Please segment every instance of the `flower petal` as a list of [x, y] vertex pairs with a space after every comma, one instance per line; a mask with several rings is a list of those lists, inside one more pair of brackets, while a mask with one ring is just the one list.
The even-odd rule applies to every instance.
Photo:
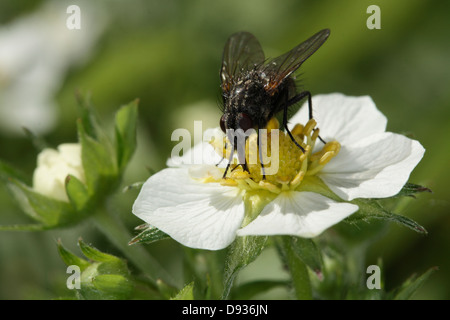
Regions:
[[168, 234], [174, 239], [186, 246], [195, 248], [218, 250], [226, 247], [235, 239], [236, 231], [241, 225], [244, 215], [244, 203], [237, 188], [223, 186], [218, 183], [200, 183], [189, 176], [187, 168], [167, 168], [149, 178], [143, 186], [141, 191], [133, 206], [133, 213], [144, 221]]
[[74, 167], [82, 168], [81, 145], [80, 143], [66, 143], [58, 146], [58, 150], [60, 154], [62, 159], [68, 164]]
[[351, 200], [357, 198], [383, 198], [396, 195], [408, 180], [410, 174], [414, 168], [422, 158], [425, 150], [419, 142], [398, 134], [387, 132], [373, 135], [355, 144], [351, 148], [343, 147], [337, 156], [330, 161], [320, 173], [319, 176], [328, 186], [332, 191], [345, 200]]
[[[223, 158], [215, 151], [213, 146], [209, 142], [203, 141], [197, 144], [192, 148], [188, 150], [181, 156], [174, 156], [167, 160], [166, 165], [169, 167], [178, 167], [192, 165], [203, 165], [201, 164], [210, 165], [216, 165], [220, 167], [226, 167], [228, 160]], [[214, 128], [205, 130], [204, 134], [205, 140], [209, 140], [209, 138], [219, 139], [223, 139], [224, 135], [219, 128]]]
[[37, 159], [37, 167], [33, 174], [33, 186], [34, 190], [49, 197], [68, 202], [69, 200], [66, 193], [65, 184], [66, 177], [70, 174], [84, 182], [85, 177], [81, 159], [81, 144], [62, 144], [58, 146], [58, 150], [47, 148], [40, 152]]
[[[371, 97], [367, 96], [356, 97], [350, 96], [346, 96], [340, 93], [326, 94], [312, 96], [313, 116], [317, 123], [317, 127], [320, 128], [320, 136], [326, 141], [336, 140], [343, 145], [350, 145], [364, 138], [376, 133], [380, 133], [385, 131], [387, 122], [386, 118], [376, 107]], [[309, 120], [308, 105], [306, 101], [301, 108], [290, 120], [291, 124], [301, 123], [305, 124]]]
[[260, 215], [248, 225], [237, 232], [238, 236], [253, 235], [291, 235], [309, 238], [317, 236], [325, 230], [358, 210], [358, 206], [347, 203], [339, 203], [316, 193], [291, 191], [293, 192], [283, 192], [263, 209]]

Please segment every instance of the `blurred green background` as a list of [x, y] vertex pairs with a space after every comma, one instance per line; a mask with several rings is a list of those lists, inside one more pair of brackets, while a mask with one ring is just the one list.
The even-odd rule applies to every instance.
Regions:
[[[52, 85], [45, 86], [39, 82], [26, 86], [18, 96], [37, 101], [42, 95], [34, 91], [47, 90], [45, 101], [54, 106], [45, 112], [55, 119], [36, 131], [52, 145], [76, 141], [76, 91], [89, 95], [105, 125], [109, 125], [117, 108], [136, 98], [140, 98], [140, 115], [138, 149], [124, 179], [124, 186], [148, 178], [148, 169], [157, 170], [163, 168], [173, 146], [170, 137], [175, 128], [193, 129], [193, 120], [202, 120], [205, 128], [219, 125], [219, 71], [223, 47], [229, 35], [244, 29], [255, 34], [269, 58], [285, 52], [321, 29], [331, 28], [331, 36], [321, 49], [301, 67], [302, 82], [313, 94], [339, 92], [349, 95], [370, 95], [388, 119], [388, 130], [409, 135], [421, 142], [427, 150], [424, 158], [410, 177], [411, 182], [427, 186], [433, 190], [433, 194], [420, 194], [417, 199], [405, 201], [398, 212], [414, 219], [426, 228], [430, 234], [424, 236], [391, 223], [383, 235], [370, 246], [367, 265], [375, 263], [379, 257], [383, 260], [385, 284], [388, 289], [398, 285], [413, 273], [422, 273], [434, 265], [440, 268], [413, 297], [419, 299], [450, 299], [450, 244], [449, 187], [444, 185], [450, 180], [450, 151], [449, 147], [450, 133], [450, 16], [447, 4], [443, 1], [401, 0], [393, 1], [309, 1], [287, 0], [213, 1], [200, 0], [184, 1], [153, 1], [141, 0], [119, 1], [32, 1], [2, 1], [0, 13], [0, 94], [9, 95], [8, 90], [26, 69], [45, 62], [44, 74], [54, 77]], [[47, 299], [67, 294], [65, 266], [56, 251], [56, 239], [61, 238], [65, 246], [77, 252], [76, 241], [79, 236], [101, 249], [112, 253], [117, 252], [90, 223], [83, 223], [74, 228], [37, 233], [17, 232], [0, 232], [0, 299]], [[14, 104], [14, 96], [1, 105], [4, 127], [0, 132], [0, 158], [26, 172], [31, 178], [36, 162], [37, 151], [25, 136], [16, 132], [25, 124], [8, 119], [9, 113], [20, 113], [20, 103]], [[171, 240], [148, 246], [182, 285], [183, 280], [180, 269], [180, 247]], [[11, 199], [5, 185], [0, 185], [0, 224], [30, 223]], [[251, 266], [240, 278], [260, 276], [282, 277], [278, 264], [269, 251], [259, 258], [265, 262]], [[142, 221], [131, 215], [131, 206], [137, 194], [136, 190], [116, 196], [117, 212], [131, 229]], [[11, 45], [18, 46], [14, 59], [26, 59], [15, 72], [2, 70], [1, 52]], [[73, 3], [81, 7], [81, 30], [68, 31], [65, 23], [68, 16], [65, 9]], [[42, 35], [43, 46], [21, 47], [21, 42], [36, 36], [38, 19], [51, 25], [51, 32]], [[373, 3], [381, 7], [381, 30], [368, 30], [366, 8]], [[283, 298], [283, 294], [273, 292], [268, 298]], [[21, 22], [21, 33], [14, 33]], [[61, 42], [53, 47], [52, 39]]]

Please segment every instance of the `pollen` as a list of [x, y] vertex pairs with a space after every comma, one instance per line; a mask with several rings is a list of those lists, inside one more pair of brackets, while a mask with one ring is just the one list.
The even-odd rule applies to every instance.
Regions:
[[[286, 132], [279, 130], [279, 123], [274, 117], [269, 122], [264, 130], [260, 130], [248, 136], [245, 142], [245, 164], [239, 164], [236, 152], [232, 162], [229, 166], [226, 176], [219, 182], [226, 186], [234, 186], [247, 190], [263, 189], [277, 194], [283, 191], [295, 190], [299, 187], [306, 176], [316, 175], [339, 153], [340, 145], [338, 141], [331, 141], [324, 143], [318, 139], [320, 131], [315, 120], [311, 119], [305, 124], [296, 124], [291, 131], [292, 137]], [[211, 142], [216, 151], [224, 158], [229, 156], [232, 151], [232, 145], [225, 136], [223, 141], [215, 140]]]

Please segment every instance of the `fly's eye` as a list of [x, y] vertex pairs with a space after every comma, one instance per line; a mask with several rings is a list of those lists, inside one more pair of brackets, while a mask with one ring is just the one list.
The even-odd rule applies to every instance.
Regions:
[[223, 115], [222, 116], [220, 120], [220, 127], [223, 132], [226, 133], [225, 114]]
[[252, 119], [248, 115], [244, 113], [240, 113], [238, 121], [239, 128], [240, 128], [244, 131], [246, 131], [251, 128], [253, 127], [253, 123]]

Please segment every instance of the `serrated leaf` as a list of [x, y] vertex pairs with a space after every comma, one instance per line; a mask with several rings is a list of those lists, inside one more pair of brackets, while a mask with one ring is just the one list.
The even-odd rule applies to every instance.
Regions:
[[224, 279], [224, 290], [222, 295], [222, 299], [226, 299], [230, 292], [235, 278], [239, 272], [241, 270], [250, 263], [254, 261], [258, 257], [262, 251], [268, 238], [267, 236], [246, 236], [242, 237], [237, 237], [235, 241], [229, 247], [226, 259]]
[[294, 252], [306, 265], [308, 267], [314, 272], [318, 275], [320, 275], [322, 271], [323, 265], [322, 257], [319, 249], [316, 245], [314, 241], [311, 239], [302, 238], [298, 237], [291, 237], [291, 245]]
[[282, 286], [284, 287], [288, 285], [288, 281], [274, 280], [260, 280], [258, 281], [254, 281], [243, 284], [236, 288], [232, 297], [233, 300], [248, 300], [254, 298], [258, 294], [265, 292], [274, 288]]
[[160, 230], [154, 227], [147, 227], [149, 228], [145, 230], [140, 233], [135, 237], [128, 243], [129, 245], [145, 243], [147, 244], [155, 242], [161, 240], [170, 238], [171, 237]]
[[194, 286], [194, 282], [191, 282], [191, 283], [187, 285], [177, 293], [177, 295], [170, 299], [173, 300], [194, 300], [194, 296], [193, 292]]
[[378, 219], [395, 222], [407, 227], [419, 233], [423, 234], [427, 234], [426, 229], [413, 220], [405, 216], [400, 215], [390, 212], [381, 206], [379, 202], [375, 200], [365, 199], [357, 199], [350, 202], [359, 206], [359, 210], [354, 214], [347, 218], [347, 221], [351, 222], [359, 219], [363, 220], [374, 219]]
[[136, 146], [136, 133], [138, 110], [138, 100], [136, 100], [121, 108], [116, 114], [115, 122], [116, 142], [117, 161], [119, 170], [123, 170], [131, 158], [135, 150]]
[[438, 269], [439, 268], [435, 267], [428, 270], [423, 274], [419, 277], [413, 276], [406, 281], [397, 291], [393, 299], [396, 300], [406, 300], [411, 298], [412, 296], [423, 284], [434, 272], [438, 270]]
[[83, 271], [91, 264], [86, 260], [82, 259], [66, 249], [62, 244], [61, 240], [58, 240], [57, 244], [58, 250], [59, 253], [63, 261], [67, 266], [74, 265], [78, 266], [79, 267], [81, 271]]

